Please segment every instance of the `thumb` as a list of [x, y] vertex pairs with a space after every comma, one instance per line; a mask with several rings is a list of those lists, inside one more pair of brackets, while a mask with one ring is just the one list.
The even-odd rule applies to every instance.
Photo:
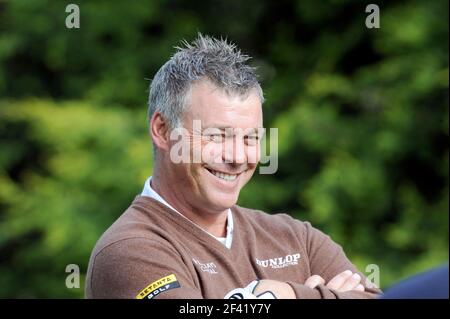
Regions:
[[325, 280], [320, 276], [318, 275], [314, 275], [310, 277], [305, 281], [304, 285], [310, 288], [314, 289], [316, 286], [325, 284]]

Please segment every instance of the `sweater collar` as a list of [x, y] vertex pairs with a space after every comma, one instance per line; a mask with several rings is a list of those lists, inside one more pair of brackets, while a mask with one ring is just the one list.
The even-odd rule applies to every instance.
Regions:
[[[143, 192], [142, 190], [141, 196], [149, 197], [154, 199], [161, 203], [167, 207], [174, 211], [186, 219], [190, 221], [189, 219], [174, 208], [160, 195], [151, 187], [151, 183], [152, 175], [146, 181], [144, 185]], [[197, 225], [191, 221], [194, 224], [208, 234], [220, 242], [224, 245], [230, 250], [231, 247], [233, 236], [234, 223], [232, 214], [231, 209], [228, 209], [227, 214], [227, 233], [225, 238], [217, 237], [211, 234]]]

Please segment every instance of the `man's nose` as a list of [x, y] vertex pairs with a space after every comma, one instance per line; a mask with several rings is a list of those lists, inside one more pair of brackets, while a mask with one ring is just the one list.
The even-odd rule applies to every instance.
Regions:
[[241, 164], [246, 163], [247, 157], [245, 148], [245, 144], [243, 138], [235, 137], [225, 142], [225, 146], [224, 159], [226, 163], [237, 163]]

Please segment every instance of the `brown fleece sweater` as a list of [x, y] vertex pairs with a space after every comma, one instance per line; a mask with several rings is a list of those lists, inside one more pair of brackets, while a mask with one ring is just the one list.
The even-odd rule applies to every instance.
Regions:
[[[230, 250], [225, 246], [191, 222], [161, 203], [149, 197], [137, 196], [131, 205], [102, 236], [97, 243], [92, 253], [88, 268], [85, 293], [88, 298], [222, 298], [233, 289], [246, 286], [255, 279], [271, 279], [289, 283], [293, 288], [298, 298], [376, 298], [380, 290], [366, 287], [366, 292], [353, 291], [345, 292], [337, 292], [322, 286], [312, 289], [303, 285], [306, 279], [314, 274], [320, 275], [327, 282], [338, 274], [348, 269], [357, 272], [356, 268], [346, 257], [341, 247], [332, 241], [329, 236], [312, 227], [309, 223], [296, 220], [285, 214], [270, 215], [263, 212], [235, 206], [231, 208], [234, 221], [233, 242]], [[366, 283], [364, 275], [358, 272], [363, 277], [362, 284]]]

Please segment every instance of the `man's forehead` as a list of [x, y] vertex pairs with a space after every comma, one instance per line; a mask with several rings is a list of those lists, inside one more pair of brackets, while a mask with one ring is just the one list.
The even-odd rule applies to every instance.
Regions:
[[246, 91], [240, 91], [228, 90], [220, 87], [208, 80], [200, 80], [192, 84], [186, 96], [186, 102], [191, 107], [199, 103], [204, 103], [209, 104], [214, 107], [232, 106], [235, 102], [248, 103], [254, 104], [255, 100], [258, 101], [257, 104], [261, 104], [261, 100], [256, 88], [250, 88]]
[[237, 132], [241, 131], [247, 133], [255, 133], [261, 130], [264, 130], [264, 128], [259, 126], [255, 127], [235, 127], [228, 125], [212, 124], [210, 125], [200, 125], [200, 126], [202, 130], [215, 129], [222, 131]]
[[[262, 107], [260, 99], [256, 92], [249, 92], [245, 96], [235, 95], [229, 95], [209, 83], [197, 84], [196, 88], [206, 88], [204, 90], [189, 93], [188, 106], [185, 111], [184, 119], [188, 121], [201, 121], [201, 129], [212, 128], [217, 128], [223, 130], [227, 128], [235, 128], [256, 129], [262, 126]], [[211, 86], [215, 89], [211, 92]], [[184, 123], [190, 126], [191, 123]]]

